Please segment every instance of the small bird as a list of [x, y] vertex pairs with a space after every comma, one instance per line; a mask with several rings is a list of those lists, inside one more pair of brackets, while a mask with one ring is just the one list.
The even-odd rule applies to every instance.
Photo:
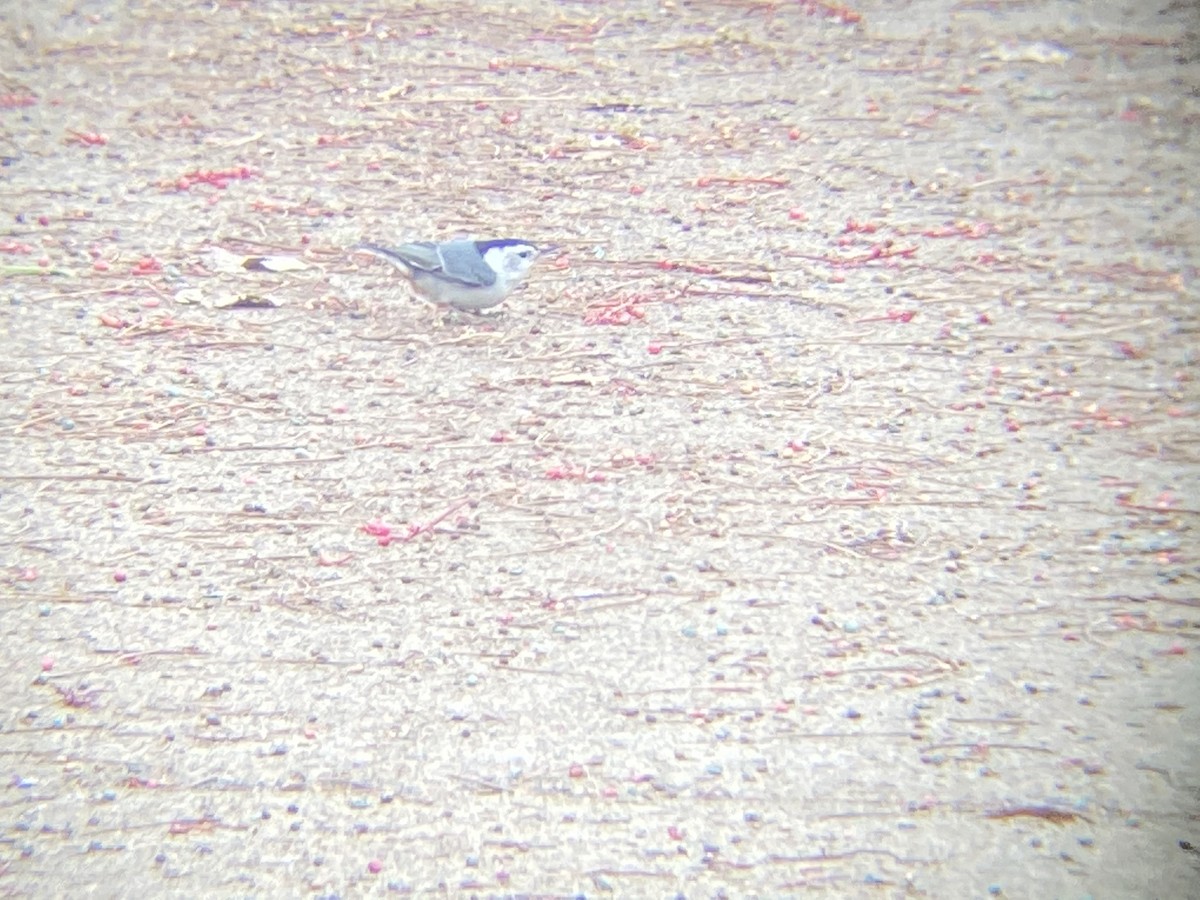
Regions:
[[382, 257], [400, 268], [410, 280], [416, 293], [428, 300], [460, 310], [476, 312], [499, 304], [520, 284], [539, 255], [539, 248], [518, 239], [502, 239], [478, 241], [464, 239], [445, 242], [412, 242], [391, 248], [369, 243], [360, 243], [354, 248]]

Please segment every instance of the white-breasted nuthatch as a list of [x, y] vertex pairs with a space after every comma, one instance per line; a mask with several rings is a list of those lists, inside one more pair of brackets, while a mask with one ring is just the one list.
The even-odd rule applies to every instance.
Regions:
[[360, 243], [354, 248], [382, 257], [400, 268], [410, 280], [416, 293], [428, 300], [462, 310], [477, 311], [500, 304], [524, 278], [539, 255], [539, 248], [517, 239], [502, 239], [479, 241], [463, 239], [444, 242], [413, 242], [390, 248], [369, 243]]

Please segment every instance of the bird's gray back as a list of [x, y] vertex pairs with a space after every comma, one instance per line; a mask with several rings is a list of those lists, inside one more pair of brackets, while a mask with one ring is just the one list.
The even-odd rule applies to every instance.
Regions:
[[496, 273], [481, 257], [475, 242], [470, 240], [457, 240], [439, 244], [432, 242], [416, 242], [406, 243], [393, 248], [385, 248], [369, 244], [359, 244], [360, 248], [398, 260], [407, 266], [415, 273], [424, 272], [471, 287], [490, 287], [496, 284]]
[[440, 246], [443, 274], [447, 277], [469, 286], [490, 287], [496, 283], [496, 273], [481, 257], [474, 241], [466, 240], [458, 240], [444, 243]]

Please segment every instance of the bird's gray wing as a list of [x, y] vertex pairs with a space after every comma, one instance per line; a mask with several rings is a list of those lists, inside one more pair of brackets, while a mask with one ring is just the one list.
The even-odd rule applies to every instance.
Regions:
[[356, 249], [372, 253], [402, 266], [411, 272], [423, 272], [438, 275], [445, 279], [472, 287], [490, 287], [496, 283], [496, 273], [481, 258], [474, 241], [463, 240], [438, 244], [431, 242], [415, 242], [403, 244], [393, 248], [364, 242], [356, 245]]
[[490, 287], [496, 283], [496, 272], [484, 262], [474, 241], [463, 240], [448, 242], [440, 246], [441, 270], [444, 277], [472, 287]]

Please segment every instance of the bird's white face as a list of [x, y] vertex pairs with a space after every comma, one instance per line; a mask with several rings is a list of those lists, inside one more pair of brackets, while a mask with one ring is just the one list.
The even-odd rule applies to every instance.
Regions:
[[487, 250], [484, 256], [485, 262], [502, 278], [510, 282], [518, 282], [527, 274], [539, 255], [538, 249], [531, 244], [516, 243], [498, 247], [493, 247]]

